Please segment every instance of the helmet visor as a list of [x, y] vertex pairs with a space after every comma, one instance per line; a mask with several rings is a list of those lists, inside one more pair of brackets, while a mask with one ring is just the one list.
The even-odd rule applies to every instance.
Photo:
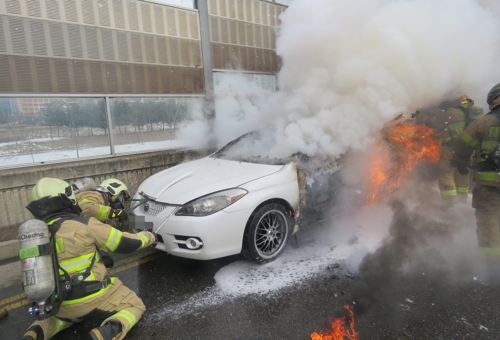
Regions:
[[119, 194], [114, 201], [111, 202], [111, 206], [115, 209], [124, 209], [125, 207], [125, 201], [131, 197], [127, 194], [129, 193], [125, 191]]
[[100, 192], [107, 193], [109, 192], [105, 187], [101, 186], [97, 186], [95, 190]]

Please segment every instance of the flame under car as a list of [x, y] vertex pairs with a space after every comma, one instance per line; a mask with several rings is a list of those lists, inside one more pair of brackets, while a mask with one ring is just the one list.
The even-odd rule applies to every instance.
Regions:
[[[176, 256], [201, 260], [208, 260], [242, 253], [246, 259], [259, 263], [269, 262], [277, 258], [283, 251], [290, 236], [297, 232], [301, 206], [308, 200], [305, 172], [297, 167], [297, 155], [285, 159], [263, 158], [260, 154], [250, 155], [257, 141], [262, 144], [264, 137], [260, 130], [241, 136], [218, 151], [204, 158], [181, 164], [160, 172], [148, 178], [139, 186], [132, 205], [131, 227], [137, 230], [149, 229], [158, 234], [159, 242], [156, 248]], [[243, 159], [240, 154], [246, 155]]]

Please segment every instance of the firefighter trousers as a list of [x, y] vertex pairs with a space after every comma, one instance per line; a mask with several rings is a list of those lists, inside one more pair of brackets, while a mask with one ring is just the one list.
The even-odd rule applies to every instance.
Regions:
[[478, 244], [482, 251], [488, 255], [495, 255], [500, 256], [500, 188], [492, 186], [482, 185], [477, 185], [474, 189], [473, 194], [472, 207], [475, 208], [475, 212], [477, 228], [477, 234]]
[[455, 167], [449, 166], [453, 156], [453, 147], [443, 145], [441, 151], [440, 158], [438, 162], [438, 183], [443, 203], [448, 204], [454, 204], [457, 200], [461, 202], [467, 202], [469, 187], [469, 175], [460, 175]]
[[122, 331], [116, 338], [116, 340], [121, 340], [140, 319], [146, 308], [141, 299], [131, 290], [127, 287], [117, 278], [112, 278], [113, 282], [105, 288], [98, 292], [84, 298], [68, 301], [64, 301], [57, 316], [41, 321], [35, 321], [29, 328], [38, 325], [43, 331], [45, 340], [50, 338], [60, 331], [71, 326], [73, 324], [84, 320], [97, 319], [105, 319], [101, 325], [110, 321], [119, 322], [122, 326]]

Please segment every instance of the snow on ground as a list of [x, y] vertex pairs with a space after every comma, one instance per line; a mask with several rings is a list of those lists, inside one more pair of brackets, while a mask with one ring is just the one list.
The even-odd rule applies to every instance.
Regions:
[[0, 148], [13, 145], [24, 143], [30, 143], [47, 142], [65, 139], [61, 137], [52, 137], [54, 138], [47, 137], [43, 137], [45, 138], [40, 138], [24, 140], [20, 141], [8, 142], [0, 143]]
[[[73, 159], [77, 160], [77, 153], [75, 149], [71, 150], [60, 150], [41, 153], [9, 156], [0, 156], [0, 166], [18, 165], [28, 163], [38, 163], [50, 161], [56, 161], [60, 160]], [[124, 153], [142, 151], [147, 151], [167, 149], [172, 149], [192, 146], [190, 142], [178, 140], [169, 140], [165, 141], [149, 142], [115, 145], [115, 153]], [[82, 149], [77, 150], [79, 158], [86, 157], [110, 155], [110, 148], [108, 144], [106, 146]]]

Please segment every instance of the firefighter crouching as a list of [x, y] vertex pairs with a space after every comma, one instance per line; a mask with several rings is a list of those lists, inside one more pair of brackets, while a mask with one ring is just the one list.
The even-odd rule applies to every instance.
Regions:
[[500, 134], [500, 84], [496, 84], [488, 93], [487, 100], [490, 112], [478, 118], [467, 127], [458, 140], [452, 163], [464, 175], [468, 173], [469, 159], [472, 153], [476, 151], [478, 159], [473, 178], [475, 185], [473, 192], [472, 206], [475, 210], [477, 228], [476, 230], [479, 248], [487, 255], [491, 255], [500, 259], [500, 178], [498, 164], [498, 150], [496, 157], [495, 154], [499, 144]]
[[58, 226], [55, 232], [55, 246], [59, 269], [57, 277], [68, 275], [71, 279], [71, 288], [59, 307], [57, 315], [34, 322], [24, 334], [23, 340], [44, 340], [50, 338], [60, 331], [80, 321], [91, 319], [104, 319], [100, 327], [94, 329], [89, 333], [90, 339], [122, 340], [129, 331], [140, 319], [145, 310], [142, 300], [116, 277], [109, 277], [107, 269], [100, 260], [99, 250], [103, 249], [119, 253], [129, 253], [156, 244], [155, 235], [147, 231], [134, 234], [122, 232], [95, 219], [78, 215], [81, 211], [77, 203], [71, 186], [63, 180], [52, 178], [41, 178], [32, 190], [31, 201], [27, 208], [37, 219], [46, 223], [49, 227]]
[[463, 95], [455, 100], [441, 103], [438, 108], [432, 108], [419, 111], [416, 115], [417, 122], [423, 124], [437, 131], [437, 137], [442, 141], [440, 157], [437, 166], [437, 171], [438, 183], [442, 201], [444, 205], [447, 209], [457, 202], [467, 202], [469, 187], [469, 176], [460, 174], [455, 167], [450, 165], [453, 155], [453, 149], [457, 142], [459, 134], [474, 120], [479, 116], [483, 114], [483, 108], [475, 103], [465, 95]]
[[128, 215], [125, 209], [124, 203], [126, 199], [131, 198], [127, 187], [122, 181], [112, 178], [104, 181], [93, 190], [80, 192], [76, 194], [77, 201], [82, 210], [82, 215], [89, 217], [93, 217], [104, 223], [106, 223], [118, 228], [121, 227], [121, 222], [127, 221]]

